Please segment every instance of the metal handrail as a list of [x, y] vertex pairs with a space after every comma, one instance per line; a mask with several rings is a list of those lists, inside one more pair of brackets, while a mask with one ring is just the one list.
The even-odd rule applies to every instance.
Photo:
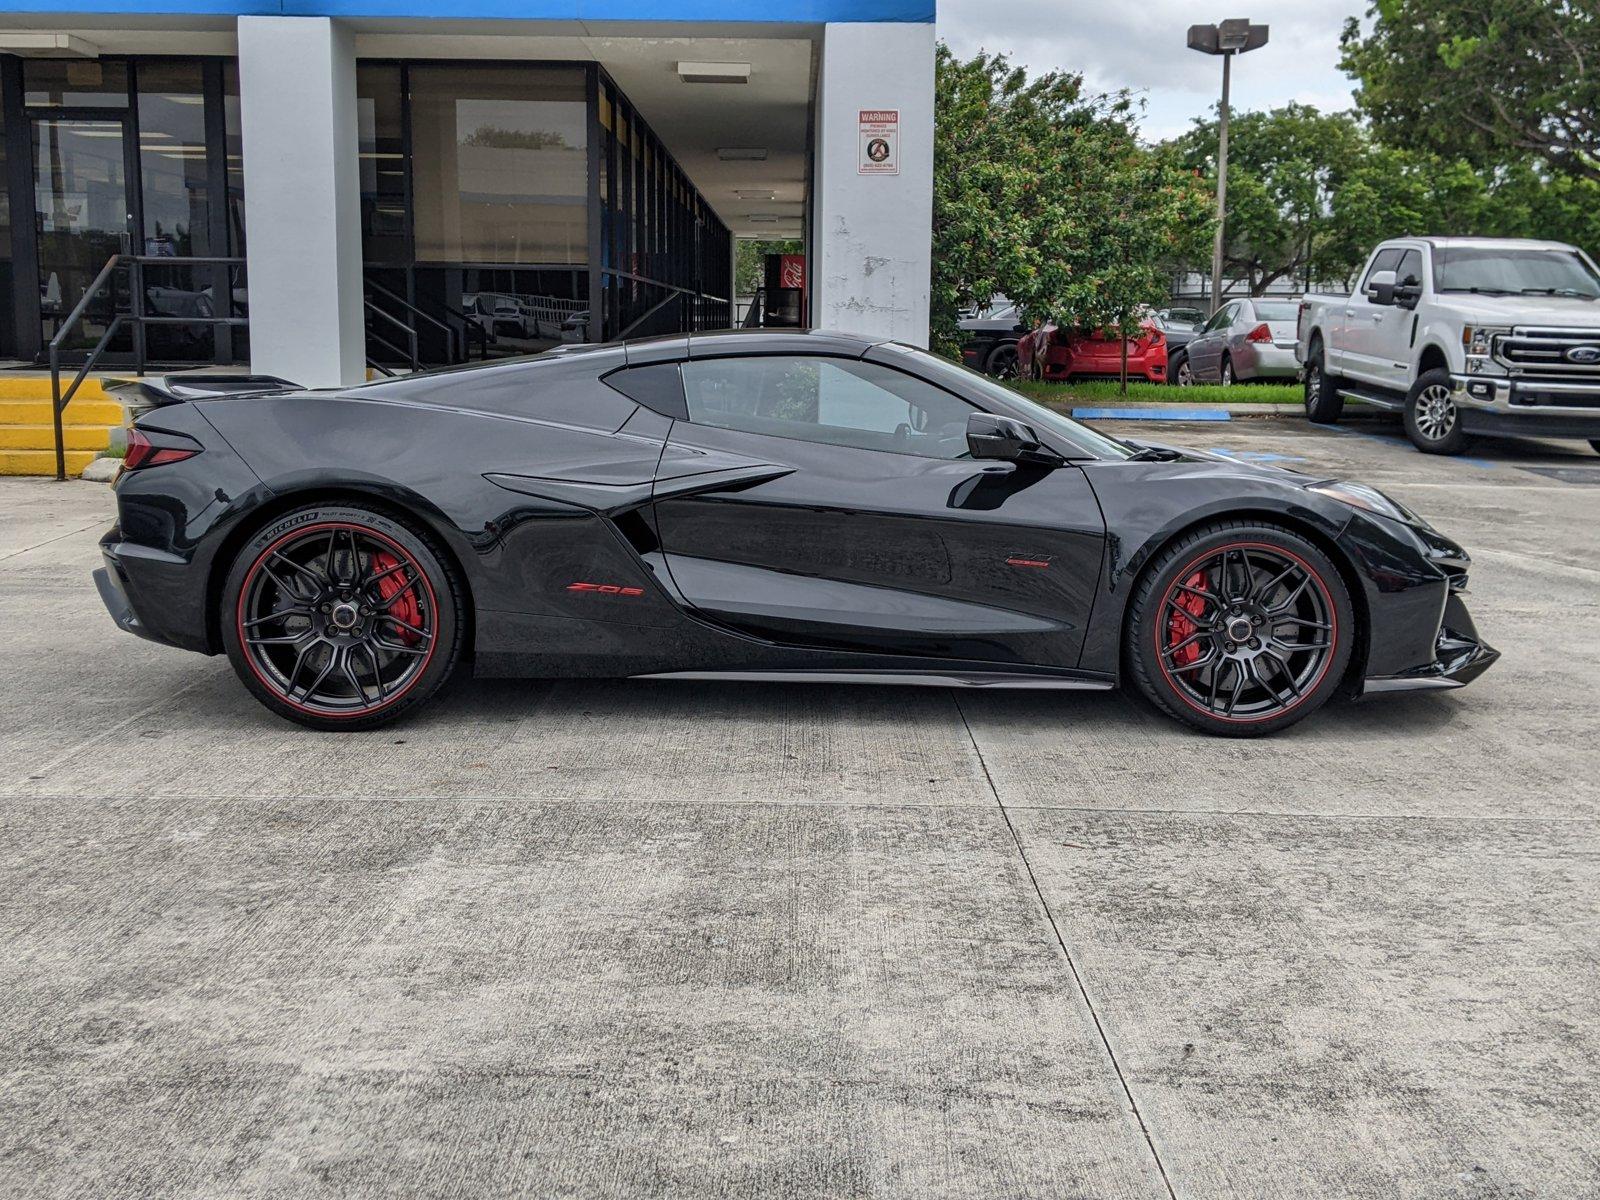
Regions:
[[[366, 289], [377, 293], [397, 304], [406, 312], [421, 319], [443, 332], [448, 342], [452, 361], [465, 361], [466, 353], [462, 341], [462, 334], [455, 327], [422, 309], [398, 293], [370, 279], [364, 279]], [[462, 313], [462, 320], [470, 324]]]
[[670, 304], [680, 302], [684, 295], [692, 295], [692, 293], [675, 290], [647, 310], [622, 330], [617, 336], [616, 340], [621, 341], [626, 340], [635, 331], [664, 309]]
[[369, 331], [368, 336], [376, 340], [392, 351], [407, 358], [412, 371], [420, 370], [419, 345], [419, 336], [416, 328], [376, 305], [371, 299], [366, 299], [363, 304], [367, 312], [383, 318], [402, 331], [408, 341], [409, 355], [405, 353], [374, 331]]
[[[48, 348], [52, 387], [52, 409], [57, 481], [66, 480], [63, 412], [124, 323], [132, 324], [136, 335], [135, 373], [143, 376], [146, 365], [143, 332], [146, 325], [203, 325], [248, 328], [248, 318], [201, 316], [167, 317], [146, 315], [143, 310], [142, 268], [146, 266], [173, 267], [206, 265], [219, 266], [244, 266], [245, 259], [237, 257], [215, 256], [182, 257], [117, 254], [111, 256], [52, 337]], [[67, 337], [81, 321], [90, 304], [107, 286], [115, 271], [123, 266], [129, 268], [132, 276], [132, 312], [116, 314], [64, 393], [61, 386], [61, 350]], [[231, 281], [226, 308], [232, 309]]]

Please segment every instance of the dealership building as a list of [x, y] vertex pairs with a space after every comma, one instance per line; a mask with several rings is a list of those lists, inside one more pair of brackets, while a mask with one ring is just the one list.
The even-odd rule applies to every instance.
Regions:
[[99, 363], [245, 366], [317, 387], [353, 382], [375, 370], [460, 362], [554, 345], [734, 325], [736, 239], [801, 239], [805, 249], [799, 321], [925, 343], [928, 329], [934, 84], [934, 0], [770, 0], [756, 7], [712, 0], [53, 0], [0, 12], [0, 359], [43, 362], [53, 340], [65, 362], [100, 349]]

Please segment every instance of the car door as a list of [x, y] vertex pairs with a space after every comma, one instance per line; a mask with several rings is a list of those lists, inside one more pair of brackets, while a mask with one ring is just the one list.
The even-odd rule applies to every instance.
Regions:
[[1236, 302], [1230, 302], [1217, 311], [1199, 334], [1189, 345], [1189, 354], [1191, 369], [1198, 383], [1215, 383], [1219, 381], [1220, 361], [1225, 335], [1237, 306]]
[[[1380, 315], [1372, 320], [1370, 352], [1375, 381], [1395, 390], [1404, 390], [1409, 386], [1411, 336], [1416, 317], [1415, 310], [1395, 305], [1374, 307]], [[1398, 284], [1421, 287], [1423, 280], [1423, 262], [1420, 250], [1410, 247], [1404, 251], [1395, 270]]]
[[1080, 469], [975, 461], [966, 454], [965, 423], [978, 406], [899, 366], [827, 355], [772, 354], [690, 359], [681, 363], [686, 419], [674, 423], [662, 461], [663, 475], [678, 470], [683, 459], [742, 460], [783, 469], [729, 488], [658, 497], [653, 512], [669, 576], [686, 604], [714, 623], [781, 644], [993, 663], [1074, 667], [1078, 660], [1103, 555], [1104, 525], [1090, 487]]
[[1388, 378], [1382, 369], [1383, 355], [1381, 348], [1389, 318], [1396, 310], [1391, 307], [1374, 304], [1366, 296], [1367, 281], [1378, 271], [1397, 270], [1404, 252], [1400, 247], [1389, 247], [1375, 254], [1357, 289], [1346, 299], [1341, 323], [1332, 340], [1336, 351], [1328, 368], [1354, 380], [1377, 384], [1384, 384]]

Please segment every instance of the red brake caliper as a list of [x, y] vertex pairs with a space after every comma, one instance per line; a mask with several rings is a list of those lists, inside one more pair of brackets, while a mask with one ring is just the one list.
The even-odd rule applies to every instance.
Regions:
[[[408, 586], [407, 573], [396, 558], [384, 550], [372, 555], [371, 568], [374, 574], [384, 573], [377, 586], [381, 605], [388, 614], [415, 628], [422, 628], [421, 612], [414, 586]], [[405, 628], [390, 626], [397, 637], [409, 646], [419, 640], [417, 634]], [[406, 594], [392, 605], [387, 603], [403, 590]], [[414, 585], [414, 579], [408, 582]]]
[[[1195, 591], [1184, 591], [1174, 602], [1168, 618], [1167, 630], [1169, 647], [1178, 646], [1195, 633], [1198, 627], [1195, 621], [1203, 616], [1206, 600], [1204, 594], [1208, 590], [1204, 572], [1196, 572], [1184, 581], [1184, 586]], [[1195, 641], [1177, 650], [1171, 657], [1178, 668], [1190, 666], [1202, 656], [1202, 643]]]

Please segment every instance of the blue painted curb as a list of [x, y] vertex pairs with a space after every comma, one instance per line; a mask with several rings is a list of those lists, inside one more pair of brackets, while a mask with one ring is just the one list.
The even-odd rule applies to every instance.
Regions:
[[1071, 415], [1077, 419], [1117, 419], [1195, 421], [1229, 421], [1232, 415], [1224, 408], [1178, 408], [1163, 406], [1158, 408], [1074, 408]]

